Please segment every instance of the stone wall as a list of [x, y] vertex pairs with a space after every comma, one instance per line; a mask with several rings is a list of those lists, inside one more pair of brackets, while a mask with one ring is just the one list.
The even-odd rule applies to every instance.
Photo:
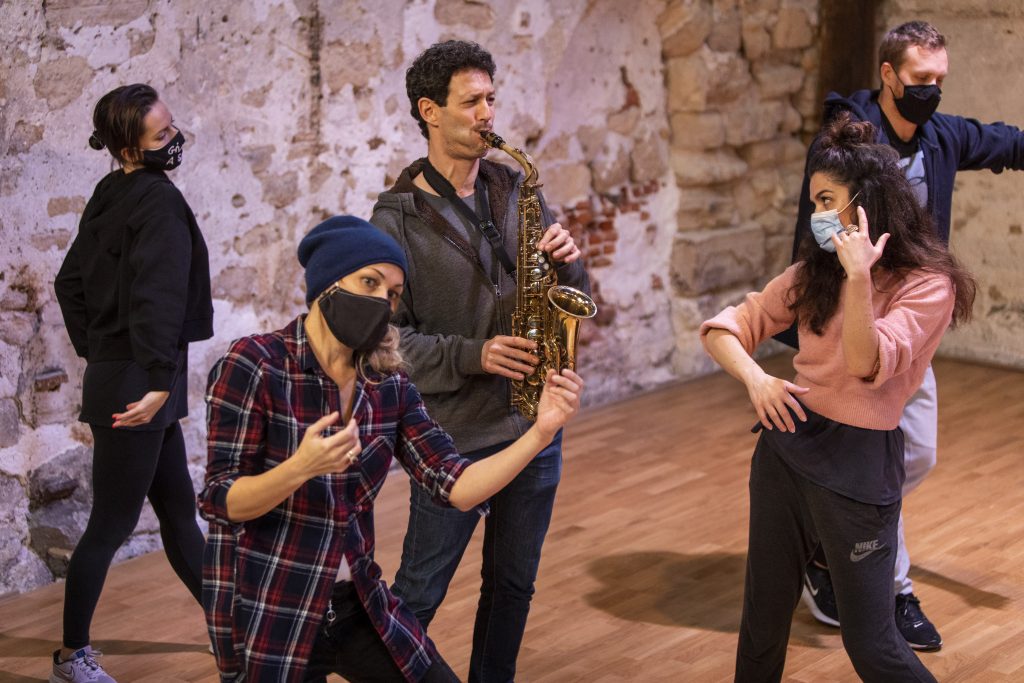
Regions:
[[[59, 578], [88, 515], [91, 432], [77, 422], [83, 365], [72, 353], [51, 286], [93, 185], [112, 167], [109, 158], [86, 147], [92, 106], [101, 95], [121, 83], [148, 81], [161, 92], [187, 139], [184, 163], [172, 176], [197, 214], [210, 248], [217, 337], [191, 347], [190, 418], [183, 423], [194, 482], [200, 484], [204, 465], [203, 391], [207, 370], [233, 337], [280, 326], [303, 309], [300, 270], [293, 253], [299, 237], [325, 216], [345, 212], [367, 216], [377, 194], [426, 149], [404, 93], [404, 70], [415, 55], [437, 40], [455, 37], [476, 40], [491, 49], [499, 66], [497, 131], [535, 155], [549, 201], [585, 246], [602, 312], [597, 323], [585, 325], [582, 368], [590, 380], [590, 402], [610, 401], [676, 377], [669, 262], [678, 210], [678, 191], [668, 162], [669, 121], [659, 18], [667, 11], [665, 1], [419, 0], [265, 0], [250, 3], [138, 0], [109, 3], [17, 0], [0, 4], [1, 69], [0, 99], [0, 459], [0, 592], [21, 591]], [[119, 559], [157, 547], [156, 521], [149, 509]]]
[[[979, 285], [972, 323], [947, 334], [938, 353], [943, 355], [1024, 368], [1024, 218], [1024, 173], [1009, 171], [999, 174], [982, 171], [958, 173], [954, 198], [950, 248], [977, 277]], [[1024, 128], [1024, 73], [1018, 66], [1024, 55], [1024, 4], [1014, 0], [889, 0], [882, 9], [885, 28], [913, 19], [931, 21], [948, 39], [949, 70], [939, 111], [975, 118], [983, 122], [1001, 121]]]
[[806, 151], [800, 133], [813, 130], [820, 106], [815, 100], [817, 2], [768, 0], [672, 1], [659, 22], [666, 62], [671, 138], [671, 164], [680, 195], [669, 273], [673, 296], [672, 315], [676, 344], [672, 367], [679, 377], [713, 371], [714, 363], [701, 351], [697, 330], [701, 322], [784, 269], [790, 261], [797, 202]]
[[[77, 423], [83, 363], [73, 355], [52, 292], [52, 282], [95, 182], [111, 168], [109, 158], [86, 147], [91, 109], [98, 97], [119, 84], [147, 80], [160, 90], [187, 138], [184, 165], [172, 175], [197, 214], [210, 248], [216, 316], [216, 338], [191, 347], [190, 418], [183, 423], [194, 482], [201, 482], [205, 456], [202, 394], [208, 369], [233, 337], [278, 327], [303, 309], [300, 270], [293, 253], [300, 235], [334, 212], [368, 215], [377, 193], [426, 148], [404, 94], [404, 70], [415, 55], [435, 41], [451, 37], [478, 40], [492, 51], [498, 64], [498, 133], [534, 154], [549, 202], [584, 247], [601, 313], [583, 328], [581, 368], [588, 378], [588, 402], [609, 402], [657, 385], [711, 371], [695, 334], [699, 322], [776, 273], [787, 264], [806, 137], [815, 127], [817, 4], [814, 0], [489, 0], [265, 0], [249, 3], [137, 0], [108, 3], [20, 0], [0, 4], [0, 165], [0, 593], [25, 590], [60, 577], [89, 512], [90, 430]], [[985, 279], [977, 323], [946, 341], [949, 352], [1020, 364], [1021, 284], [1015, 262], [1022, 246], [1009, 175], [973, 174], [960, 184], [953, 244]], [[1016, 75], [958, 46], [1011, 40], [1023, 21], [1015, 4], [974, 3], [967, 10], [939, 9], [935, 21], [950, 35], [953, 66], [943, 110], [964, 105], [981, 118], [1014, 118]], [[119, 559], [158, 547], [155, 519], [149, 509]], [[955, 76], [990, 65], [985, 86]], [[920, 10], [909, 0], [888, 5], [891, 16]]]

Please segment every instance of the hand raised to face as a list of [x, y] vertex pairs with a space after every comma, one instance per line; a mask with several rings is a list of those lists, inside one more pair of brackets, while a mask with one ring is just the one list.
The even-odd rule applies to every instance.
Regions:
[[862, 277], [868, 276], [872, 267], [879, 259], [890, 236], [889, 233], [883, 233], [875, 244], [871, 244], [868, 220], [863, 207], [857, 206], [858, 224], [848, 226], [846, 230], [835, 234], [831, 238], [835, 246], [839, 260], [849, 278]]

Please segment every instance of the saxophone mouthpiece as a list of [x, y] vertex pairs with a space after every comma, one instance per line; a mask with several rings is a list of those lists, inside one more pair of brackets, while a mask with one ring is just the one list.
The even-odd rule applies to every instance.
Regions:
[[504, 139], [492, 131], [481, 131], [481, 136], [485, 143], [494, 148], [501, 148], [505, 143]]

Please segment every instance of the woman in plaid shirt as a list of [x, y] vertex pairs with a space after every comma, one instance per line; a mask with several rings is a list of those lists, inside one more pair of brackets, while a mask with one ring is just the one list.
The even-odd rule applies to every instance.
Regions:
[[400, 248], [390, 237], [359, 218], [344, 216], [329, 219], [312, 230], [299, 244], [299, 260], [305, 268], [308, 310], [279, 331], [238, 339], [211, 370], [207, 399], [209, 459], [205, 486], [199, 497], [201, 515], [211, 523], [204, 561], [203, 601], [222, 681], [323, 681], [333, 671], [352, 681], [457, 681], [412, 613], [388, 589], [374, 560], [373, 500], [385, 480], [393, 456], [436, 501], [464, 510], [480, 506], [513, 478], [578, 410], [583, 381], [569, 369], [549, 376], [536, 423], [519, 440], [495, 456], [473, 464], [459, 456], [447, 434], [425, 413], [420, 396], [402, 369], [397, 330], [387, 324], [404, 286], [407, 264]]

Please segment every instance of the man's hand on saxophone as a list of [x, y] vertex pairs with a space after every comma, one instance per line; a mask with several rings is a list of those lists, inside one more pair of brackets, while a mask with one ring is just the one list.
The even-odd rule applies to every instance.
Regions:
[[567, 264], [576, 261], [581, 255], [580, 249], [576, 245], [570, 232], [556, 222], [547, 228], [542, 238], [536, 246], [546, 252], [557, 262]]
[[539, 359], [532, 352], [538, 348], [536, 343], [521, 337], [498, 335], [484, 342], [481, 354], [482, 369], [487, 373], [500, 375], [507, 378], [520, 381], [533, 372], [533, 368], [539, 363]]

